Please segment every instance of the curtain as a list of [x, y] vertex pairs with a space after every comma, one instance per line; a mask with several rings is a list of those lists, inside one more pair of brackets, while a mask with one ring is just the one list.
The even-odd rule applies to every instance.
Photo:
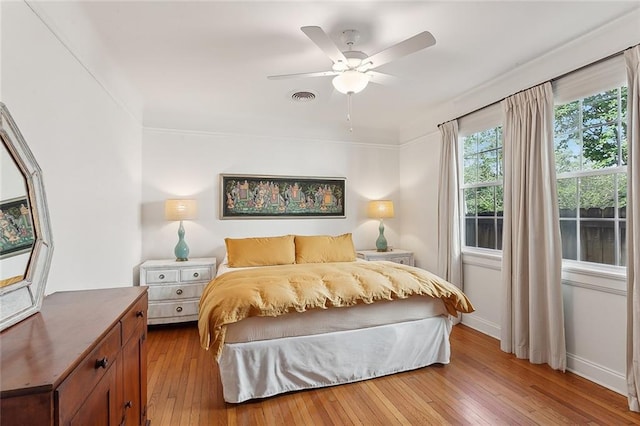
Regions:
[[640, 198], [640, 44], [624, 52], [628, 80], [627, 127], [628, 152], [627, 175], [627, 299], [627, 376], [629, 409], [636, 412], [640, 411], [640, 404], [639, 400], [640, 388], [640, 278], [640, 216], [638, 205]]
[[566, 367], [566, 351], [561, 282], [562, 257], [557, 196], [553, 136], [553, 97], [551, 83], [546, 83], [514, 95], [502, 101], [504, 116], [504, 214], [502, 270], [503, 288], [501, 331], [501, 349], [536, 364], [546, 363], [555, 369], [564, 371]]
[[458, 125], [455, 119], [439, 126], [441, 137], [441, 149], [438, 192], [438, 275], [462, 289], [462, 271], [460, 231], [458, 169], [459, 165], [458, 156]]

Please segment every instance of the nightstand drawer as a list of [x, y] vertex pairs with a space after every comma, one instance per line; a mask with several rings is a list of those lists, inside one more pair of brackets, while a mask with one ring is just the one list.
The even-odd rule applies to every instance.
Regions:
[[189, 268], [181, 269], [180, 274], [180, 278], [181, 282], [206, 281], [211, 281], [211, 272], [210, 274], [211, 269], [208, 267], [199, 267], [197, 268]]
[[183, 316], [192, 316], [198, 314], [199, 303], [199, 299], [194, 300], [190, 300], [171, 302], [150, 303], [149, 308], [149, 316], [152, 318], [175, 318]]
[[158, 286], [149, 286], [149, 300], [159, 300], [180, 299], [199, 298], [204, 288], [208, 284], [203, 282], [199, 284], [174, 285]]
[[179, 279], [179, 270], [146, 270], [146, 284], [171, 283], [177, 283]]
[[401, 257], [390, 257], [383, 260], [385, 260], [401, 264], [404, 264], [412, 266], [412, 264], [411, 257], [403, 256]]

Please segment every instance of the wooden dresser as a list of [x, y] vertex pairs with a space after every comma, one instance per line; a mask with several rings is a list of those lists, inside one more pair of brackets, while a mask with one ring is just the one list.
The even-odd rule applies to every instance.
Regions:
[[147, 399], [147, 372], [146, 345], [148, 296], [146, 287], [120, 288], [63, 292], [51, 294], [45, 298], [40, 312], [5, 330], [0, 335], [0, 384], [1, 388], [0, 425], [147, 425], [146, 413]]

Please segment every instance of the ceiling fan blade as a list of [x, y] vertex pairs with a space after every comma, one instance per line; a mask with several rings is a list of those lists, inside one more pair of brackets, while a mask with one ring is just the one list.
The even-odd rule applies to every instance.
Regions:
[[370, 77], [370, 82], [380, 84], [387, 85], [391, 85], [396, 84], [401, 80], [393, 75], [386, 74], [375, 71], [369, 71], [365, 73]]
[[316, 26], [305, 26], [300, 28], [334, 63], [341, 62], [348, 62], [342, 51], [338, 47], [320, 27]]
[[368, 69], [372, 69], [392, 61], [420, 50], [434, 45], [436, 41], [432, 34], [427, 31], [418, 34], [392, 46], [378, 53], [371, 56], [362, 62], [369, 64]]
[[331, 71], [323, 71], [321, 72], [302, 73], [290, 74], [280, 75], [268, 76], [267, 78], [271, 80], [285, 79], [294, 78], [317, 77], [329, 76], [333, 76], [339, 74], [339, 72]]

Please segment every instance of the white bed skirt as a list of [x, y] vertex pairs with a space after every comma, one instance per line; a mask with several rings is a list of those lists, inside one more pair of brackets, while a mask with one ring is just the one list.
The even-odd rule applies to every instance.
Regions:
[[360, 329], [305, 336], [239, 343], [225, 344], [219, 362], [224, 400], [233, 404], [251, 399], [267, 397], [290, 391], [322, 387], [348, 383], [419, 368], [436, 363], [448, 364], [450, 359], [449, 335], [451, 331], [452, 322], [449, 316], [439, 316], [425, 319]]

